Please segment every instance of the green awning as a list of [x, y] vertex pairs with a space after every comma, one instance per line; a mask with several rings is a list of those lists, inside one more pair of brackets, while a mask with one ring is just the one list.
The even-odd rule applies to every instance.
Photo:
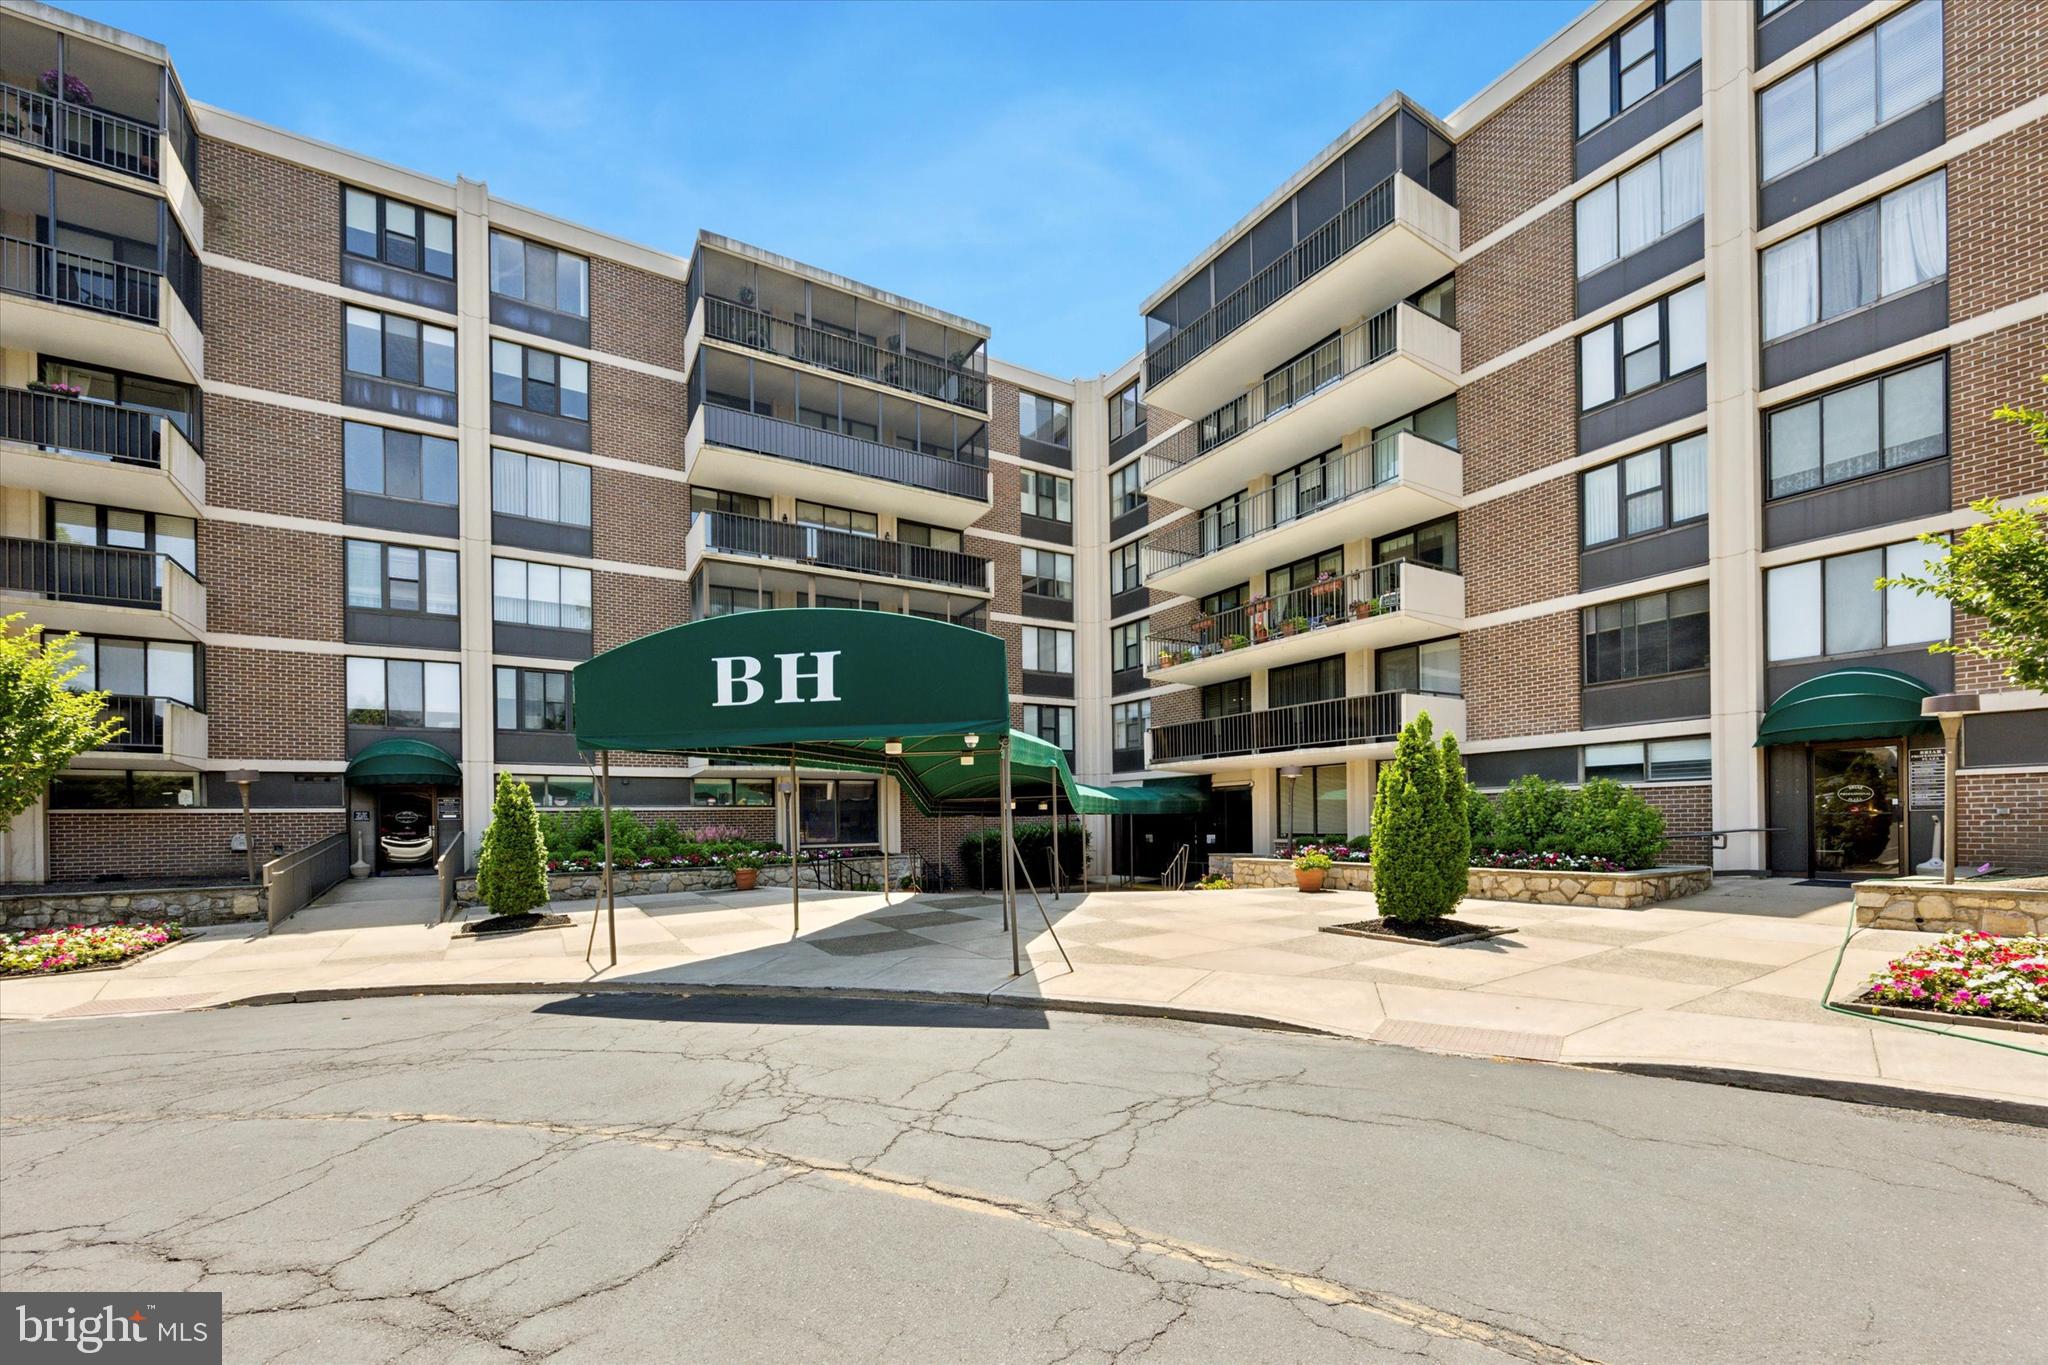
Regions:
[[1146, 814], [1197, 813], [1208, 806], [1208, 779], [1200, 777], [1176, 777], [1147, 780], [1138, 784], [1113, 786], [1105, 789], [1083, 788], [1084, 792], [1093, 793], [1096, 798], [1107, 798], [1108, 805], [1099, 808], [1084, 801], [1080, 807], [1085, 813]]
[[1909, 676], [1892, 670], [1871, 668], [1845, 668], [1826, 673], [1790, 688], [1771, 704], [1758, 727], [1756, 747], [1815, 741], [1891, 738], [1931, 732], [1938, 728], [1937, 721], [1921, 716], [1921, 700], [1934, 694], [1931, 688]]
[[425, 741], [406, 738], [388, 738], [371, 744], [350, 761], [345, 772], [345, 783], [356, 786], [409, 785], [461, 786], [462, 778], [459, 766], [443, 749]]

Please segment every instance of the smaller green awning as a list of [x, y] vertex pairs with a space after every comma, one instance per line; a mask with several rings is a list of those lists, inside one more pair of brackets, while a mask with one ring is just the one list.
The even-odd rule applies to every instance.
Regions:
[[1920, 714], [1922, 700], [1934, 694], [1931, 688], [1909, 676], [1892, 670], [1872, 668], [1845, 668], [1826, 673], [1791, 687], [1770, 705], [1758, 728], [1756, 747], [1817, 741], [1893, 738], [1931, 732], [1938, 728], [1937, 722]]
[[350, 761], [345, 772], [345, 783], [356, 786], [407, 785], [460, 786], [462, 781], [459, 766], [443, 749], [425, 741], [406, 738], [388, 738], [372, 743]]
[[1208, 802], [1207, 779], [1199, 777], [1178, 777], [1148, 780], [1139, 784], [1114, 786], [1106, 788], [1081, 787], [1077, 792], [1077, 806], [1084, 814], [1137, 814], [1196, 813], [1206, 808]]

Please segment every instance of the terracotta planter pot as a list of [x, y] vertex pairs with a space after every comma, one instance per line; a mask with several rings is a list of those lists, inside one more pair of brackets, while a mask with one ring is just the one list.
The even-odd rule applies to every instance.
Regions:
[[758, 878], [758, 869], [750, 868], [734, 869], [733, 873], [735, 880], [736, 888], [740, 890], [750, 890], [755, 889]]
[[1316, 869], [1310, 870], [1296, 869], [1295, 874], [1298, 890], [1305, 892], [1319, 892], [1323, 891], [1326, 869]]

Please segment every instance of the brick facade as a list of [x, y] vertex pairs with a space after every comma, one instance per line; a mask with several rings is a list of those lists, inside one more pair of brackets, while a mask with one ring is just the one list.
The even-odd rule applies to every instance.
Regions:
[[[1711, 785], [1707, 783], [1689, 784], [1638, 784], [1632, 789], [1664, 814], [1667, 835], [1706, 830], [1713, 827]], [[1711, 863], [1711, 839], [1700, 837], [1687, 839], [1670, 838], [1663, 858], [1667, 864], [1692, 864]]]
[[1957, 774], [1958, 829], [1957, 868], [1973, 868], [1986, 862], [2011, 870], [2048, 870], [2048, 770], [1995, 773], [1964, 770]]
[[597, 351], [681, 372], [684, 362], [684, 339], [689, 320], [686, 315], [687, 288], [684, 282], [598, 256], [590, 260], [590, 300], [592, 348]]
[[1458, 182], [1462, 243], [1466, 247], [1484, 238], [1573, 181], [1572, 160], [1574, 143], [1573, 68], [1568, 63], [1550, 73], [1462, 138], [1458, 146]]
[[338, 522], [344, 517], [342, 470], [342, 419], [215, 392], [206, 398], [204, 436], [208, 502], [210, 506]]
[[341, 761], [346, 759], [344, 665], [343, 655], [209, 646], [206, 667], [210, 758], [279, 761]]
[[[199, 524], [199, 566], [208, 591], [208, 629], [229, 634], [338, 641], [343, 639], [344, 565], [343, 537], [209, 519]], [[247, 572], [251, 565], [291, 565], [292, 591], [281, 592], [272, 576]]]
[[1575, 219], [1573, 205], [1564, 204], [1463, 264], [1457, 271], [1457, 316], [1464, 366], [1471, 370], [1553, 329], [1569, 325], [1575, 316]]
[[1466, 611], [1471, 617], [1573, 594], [1578, 590], [1577, 525], [1577, 476], [1567, 475], [1473, 506], [1459, 515], [1460, 558], [1466, 589]]
[[592, 467], [592, 530], [594, 558], [674, 569], [684, 569], [689, 489], [677, 481], [628, 473], [603, 466]]
[[2034, 99], [2042, 93], [2042, 71], [2048, 68], [2048, 0], [1948, 0], [1944, 8], [1945, 110], [1948, 136], [1952, 137]]
[[594, 571], [592, 584], [594, 651], [601, 652], [659, 630], [683, 623], [689, 619], [688, 584], [678, 580], [604, 571]]
[[[613, 459], [654, 465], [680, 471], [684, 466], [686, 387], [678, 382], [599, 362], [591, 365], [592, 453]], [[677, 505], [679, 516], [687, 506], [687, 498]]]
[[1574, 610], [1467, 632], [1461, 646], [1461, 680], [1467, 704], [1468, 739], [1486, 740], [1577, 731], [1580, 727], [1579, 615]]
[[[1954, 323], [2048, 291], [2048, 235], [2038, 227], [2048, 219], [2048, 121], [2037, 121], [1955, 159], [1948, 167], [1948, 207], [1949, 315]], [[2033, 75], [2037, 89], [2042, 81], [2038, 71]]]
[[[320, 172], [213, 138], [200, 137], [198, 182], [203, 188], [207, 251], [328, 283], [340, 281], [342, 203], [340, 182]], [[210, 278], [207, 301], [210, 324], [217, 317]]]
[[1464, 386], [1459, 394], [1459, 432], [1466, 494], [1470, 495], [1505, 480], [1570, 459], [1576, 454], [1576, 342], [1569, 336], [1525, 358]]
[[341, 397], [342, 304], [335, 299], [210, 266], [205, 272], [207, 378], [215, 383], [238, 385], [336, 403]]
[[[233, 849], [230, 841], [244, 829], [240, 810], [191, 809], [154, 811], [51, 811], [47, 817], [50, 879], [61, 881], [117, 876], [139, 879], [216, 877], [239, 883], [247, 877], [247, 854]], [[345, 811], [258, 810], [251, 813], [250, 824], [258, 865], [347, 828]]]

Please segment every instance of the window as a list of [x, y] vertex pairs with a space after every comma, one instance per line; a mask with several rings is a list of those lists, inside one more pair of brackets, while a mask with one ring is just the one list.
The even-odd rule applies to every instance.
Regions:
[[344, 250], [349, 254], [369, 258], [397, 268], [453, 279], [455, 270], [453, 217], [355, 188], [344, 187]]
[[1141, 668], [1146, 661], [1149, 642], [1149, 620], [1143, 619], [1124, 625], [1113, 627], [1111, 633], [1111, 666], [1114, 672]]
[[1951, 612], [1945, 600], [1899, 588], [1876, 588], [1876, 579], [1904, 575], [1924, 576], [1941, 549], [1911, 541], [1773, 568], [1765, 572], [1767, 659], [1771, 662], [1858, 653], [1948, 640]]
[[962, 533], [957, 529], [938, 527], [917, 522], [898, 519], [897, 528], [897, 539], [902, 543], [958, 553], [965, 551]]
[[1625, 783], [1681, 781], [1692, 782], [1708, 781], [1711, 777], [1711, 742], [1706, 736], [1671, 740], [1623, 742], [1585, 746], [1581, 753], [1584, 779], [1604, 778]]
[[495, 673], [496, 728], [505, 731], [566, 732], [573, 728], [571, 675], [567, 672], [497, 667]]
[[583, 465], [494, 448], [492, 452], [492, 511], [497, 514], [580, 527], [591, 526], [591, 470]]
[[1459, 640], [1452, 638], [1377, 652], [1375, 659], [1376, 678], [1374, 686], [1377, 691], [1430, 692], [1451, 695], [1461, 695], [1460, 653]]
[[450, 329], [420, 322], [414, 319], [348, 305], [345, 309], [346, 330], [345, 365], [350, 372], [408, 385], [450, 393], [456, 392], [455, 333]]
[[1072, 501], [1072, 482], [1069, 478], [1023, 468], [1020, 472], [1021, 510], [1024, 515], [1070, 524], [1073, 516]]
[[200, 441], [198, 415], [200, 401], [196, 390], [161, 379], [97, 365], [88, 365], [43, 355], [38, 362], [38, 375], [44, 383], [74, 387], [83, 402], [110, 404], [160, 415], [171, 421], [190, 441]]
[[1584, 636], [1584, 681], [1590, 685], [1704, 669], [1709, 661], [1708, 616], [1708, 588], [1702, 584], [1587, 608], [1582, 613]]
[[692, 808], [723, 808], [742, 807], [773, 808], [775, 803], [775, 785], [773, 779], [696, 779], [692, 782], [689, 804]]
[[455, 552], [350, 539], [345, 542], [347, 607], [455, 617], [459, 612], [457, 556]]
[[751, 588], [738, 588], [722, 585], [712, 585], [705, 590], [705, 613], [708, 618], [764, 609], [772, 605], [772, 594]]
[[1073, 596], [1073, 558], [1070, 554], [1027, 547], [1020, 548], [1020, 563], [1023, 593], [1030, 596], [1071, 601]]
[[1920, 0], [1772, 85], [1758, 96], [1761, 178], [1767, 181], [1860, 139], [1879, 126], [1942, 95], [1944, 85], [1942, 0]]
[[1108, 401], [1109, 439], [1113, 442], [1141, 431], [1145, 423], [1145, 409], [1140, 400], [1140, 383], [1135, 379]]
[[1705, 365], [1705, 282], [1700, 282], [1646, 305], [1579, 337], [1581, 411], [1589, 411]]
[[1577, 274], [1583, 278], [1617, 260], [1634, 254], [1670, 233], [1700, 218], [1703, 212], [1703, 132], [1696, 130], [1643, 162], [1582, 196], [1576, 203]]
[[1767, 342], [1907, 291], [1946, 274], [1946, 171], [1939, 171], [1771, 247], [1762, 252], [1763, 325]]
[[411, 660], [350, 657], [346, 661], [346, 716], [348, 724], [387, 728], [460, 729], [460, 672], [458, 664]]
[[53, 499], [46, 504], [49, 539], [60, 543], [148, 551], [174, 561], [196, 578], [196, 524], [192, 518]]
[[1213, 618], [1243, 609], [1248, 594], [1249, 584], [1241, 584], [1202, 597], [1199, 604], [1201, 616]]
[[1279, 708], [1341, 698], [1344, 694], [1344, 658], [1339, 655], [1270, 670], [1268, 674], [1268, 707]]
[[1691, 68], [1700, 60], [1701, 0], [1666, 0], [1599, 46], [1577, 64], [1577, 131], [1581, 137], [1636, 103], [1669, 80]]
[[1023, 439], [1064, 449], [1069, 447], [1071, 411], [1069, 403], [1021, 390], [1018, 396], [1020, 435]]
[[1028, 704], [1023, 705], [1023, 730], [1053, 745], [1070, 755], [1074, 752], [1074, 724], [1075, 708], [1068, 706]]
[[491, 342], [492, 368], [492, 400], [536, 413], [589, 421], [589, 367], [586, 361], [496, 339]]
[[[1457, 399], [1455, 394], [1374, 429], [1371, 439], [1376, 446], [1382, 439], [1404, 432], [1411, 432], [1420, 437], [1453, 450], [1458, 449]], [[1380, 455], [1375, 451], [1373, 473], [1375, 485], [1398, 475], [1398, 465], [1383, 466]]]
[[534, 803], [537, 807], [558, 809], [576, 807], [587, 807], [597, 804], [594, 778], [552, 775], [544, 776], [519, 776], [518, 779], [530, 788]]
[[754, 495], [726, 492], [693, 485], [691, 489], [691, 511], [693, 515], [714, 512], [765, 520], [771, 511], [768, 500]]
[[589, 262], [585, 259], [493, 230], [490, 235], [491, 289], [495, 294], [523, 301], [544, 309], [584, 318], [589, 316]]
[[1113, 704], [1112, 709], [1112, 745], [1114, 749], [1132, 751], [1142, 750], [1146, 730], [1150, 727], [1151, 702], [1149, 698], [1139, 701]]
[[1134, 460], [1111, 473], [1109, 479], [1112, 516], [1121, 516], [1145, 506], [1146, 500], [1142, 490], [1139, 461]]
[[1456, 296], [1456, 279], [1453, 273], [1419, 290], [1407, 298], [1406, 302], [1421, 312], [1455, 329], [1457, 325]]
[[807, 781], [801, 783], [800, 818], [803, 845], [848, 844], [872, 844], [878, 841], [878, 812], [877, 783], [873, 781]]
[[493, 619], [498, 622], [585, 631], [591, 630], [591, 574], [589, 569], [493, 558]]
[[1206, 554], [1237, 543], [1243, 535], [1243, 508], [1245, 493], [1239, 490], [1203, 509], [1197, 519], [1198, 538], [1201, 553]]
[[1202, 719], [1217, 719], [1248, 713], [1251, 709], [1249, 678], [1239, 678], [1205, 685], [1200, 689]]
[[1074, 632], [1067, 630], [1027, 625], [1022, 627], [1022, 667], [1028, 671], [1070, 675], [1074, 672], [1073, 654]]
[[1279, 822], [1284, 838], [1299, 838], [1305, 836], [1327, 839], [1345, 838], [1347, 821], [1345, 767], [1342, 763], [1303, 768], [1298, 778], [1278, 778]]
[[1374, 564], [1382, 564], [1400, 561], [1412, 561], [1451, 571], [1458, 570], [1458, 534], [1457, 519], [1454, 515], [1375, 540], [1374, 545]]
[[1581, 476], [1583, 545], [1591, 547], [1654, 532], [1704, 518], [1707, 512], [1707, 436], [1703, 433], [1587, 471]]
[[200, 775], [144, 771], [97, 771], [62, 773], [51, 780], [48, 805], [53, 809], [151, 809], [193, 807], [199, 803]]
[[[197, 648], [189, 643], [81, 636], [71, 642], [72, 658], [68, 666], [84, 670], [65, 685], [72, 691], [103, 691], [119, 696], [162, 698], [195, 707], [199, 669]], [[57, 636], [45, 635], [46, 644], [54, 644]]]
[[1133, 541], [1109, 551], [1112, 596], [1118, 595], [1139, 589], [1143, 585], [1140, 564], [1140, 542]]
[[1269, 570], [1267, 574], [1267, 595], [1281, 600], [1281, 614], [1286, 617], [1305, 613], [1307, 596], [1288, 598], [1288, 594], [1307, 589], [1320, 579], [1342, 575], [1342, 549], [1331, 549]]
[[799, 499], [796, 504], [796, 522], [810, 528], [840, 531], [869, 538], [876, 538], [879, 534], [878, 516], [874, 513], [828, 505]]
[[1839, 389], [1765, 414], [1770, 498], [1782, 497], [1943, 455], [1947, 452], [1945, 359], [1937, 359]]
[[449, 506], [456, 506], [458, 485], [458, 446], [453, 439], [387, 429], [356, 422], [344, 422], [345, 488], [350, 492]]

